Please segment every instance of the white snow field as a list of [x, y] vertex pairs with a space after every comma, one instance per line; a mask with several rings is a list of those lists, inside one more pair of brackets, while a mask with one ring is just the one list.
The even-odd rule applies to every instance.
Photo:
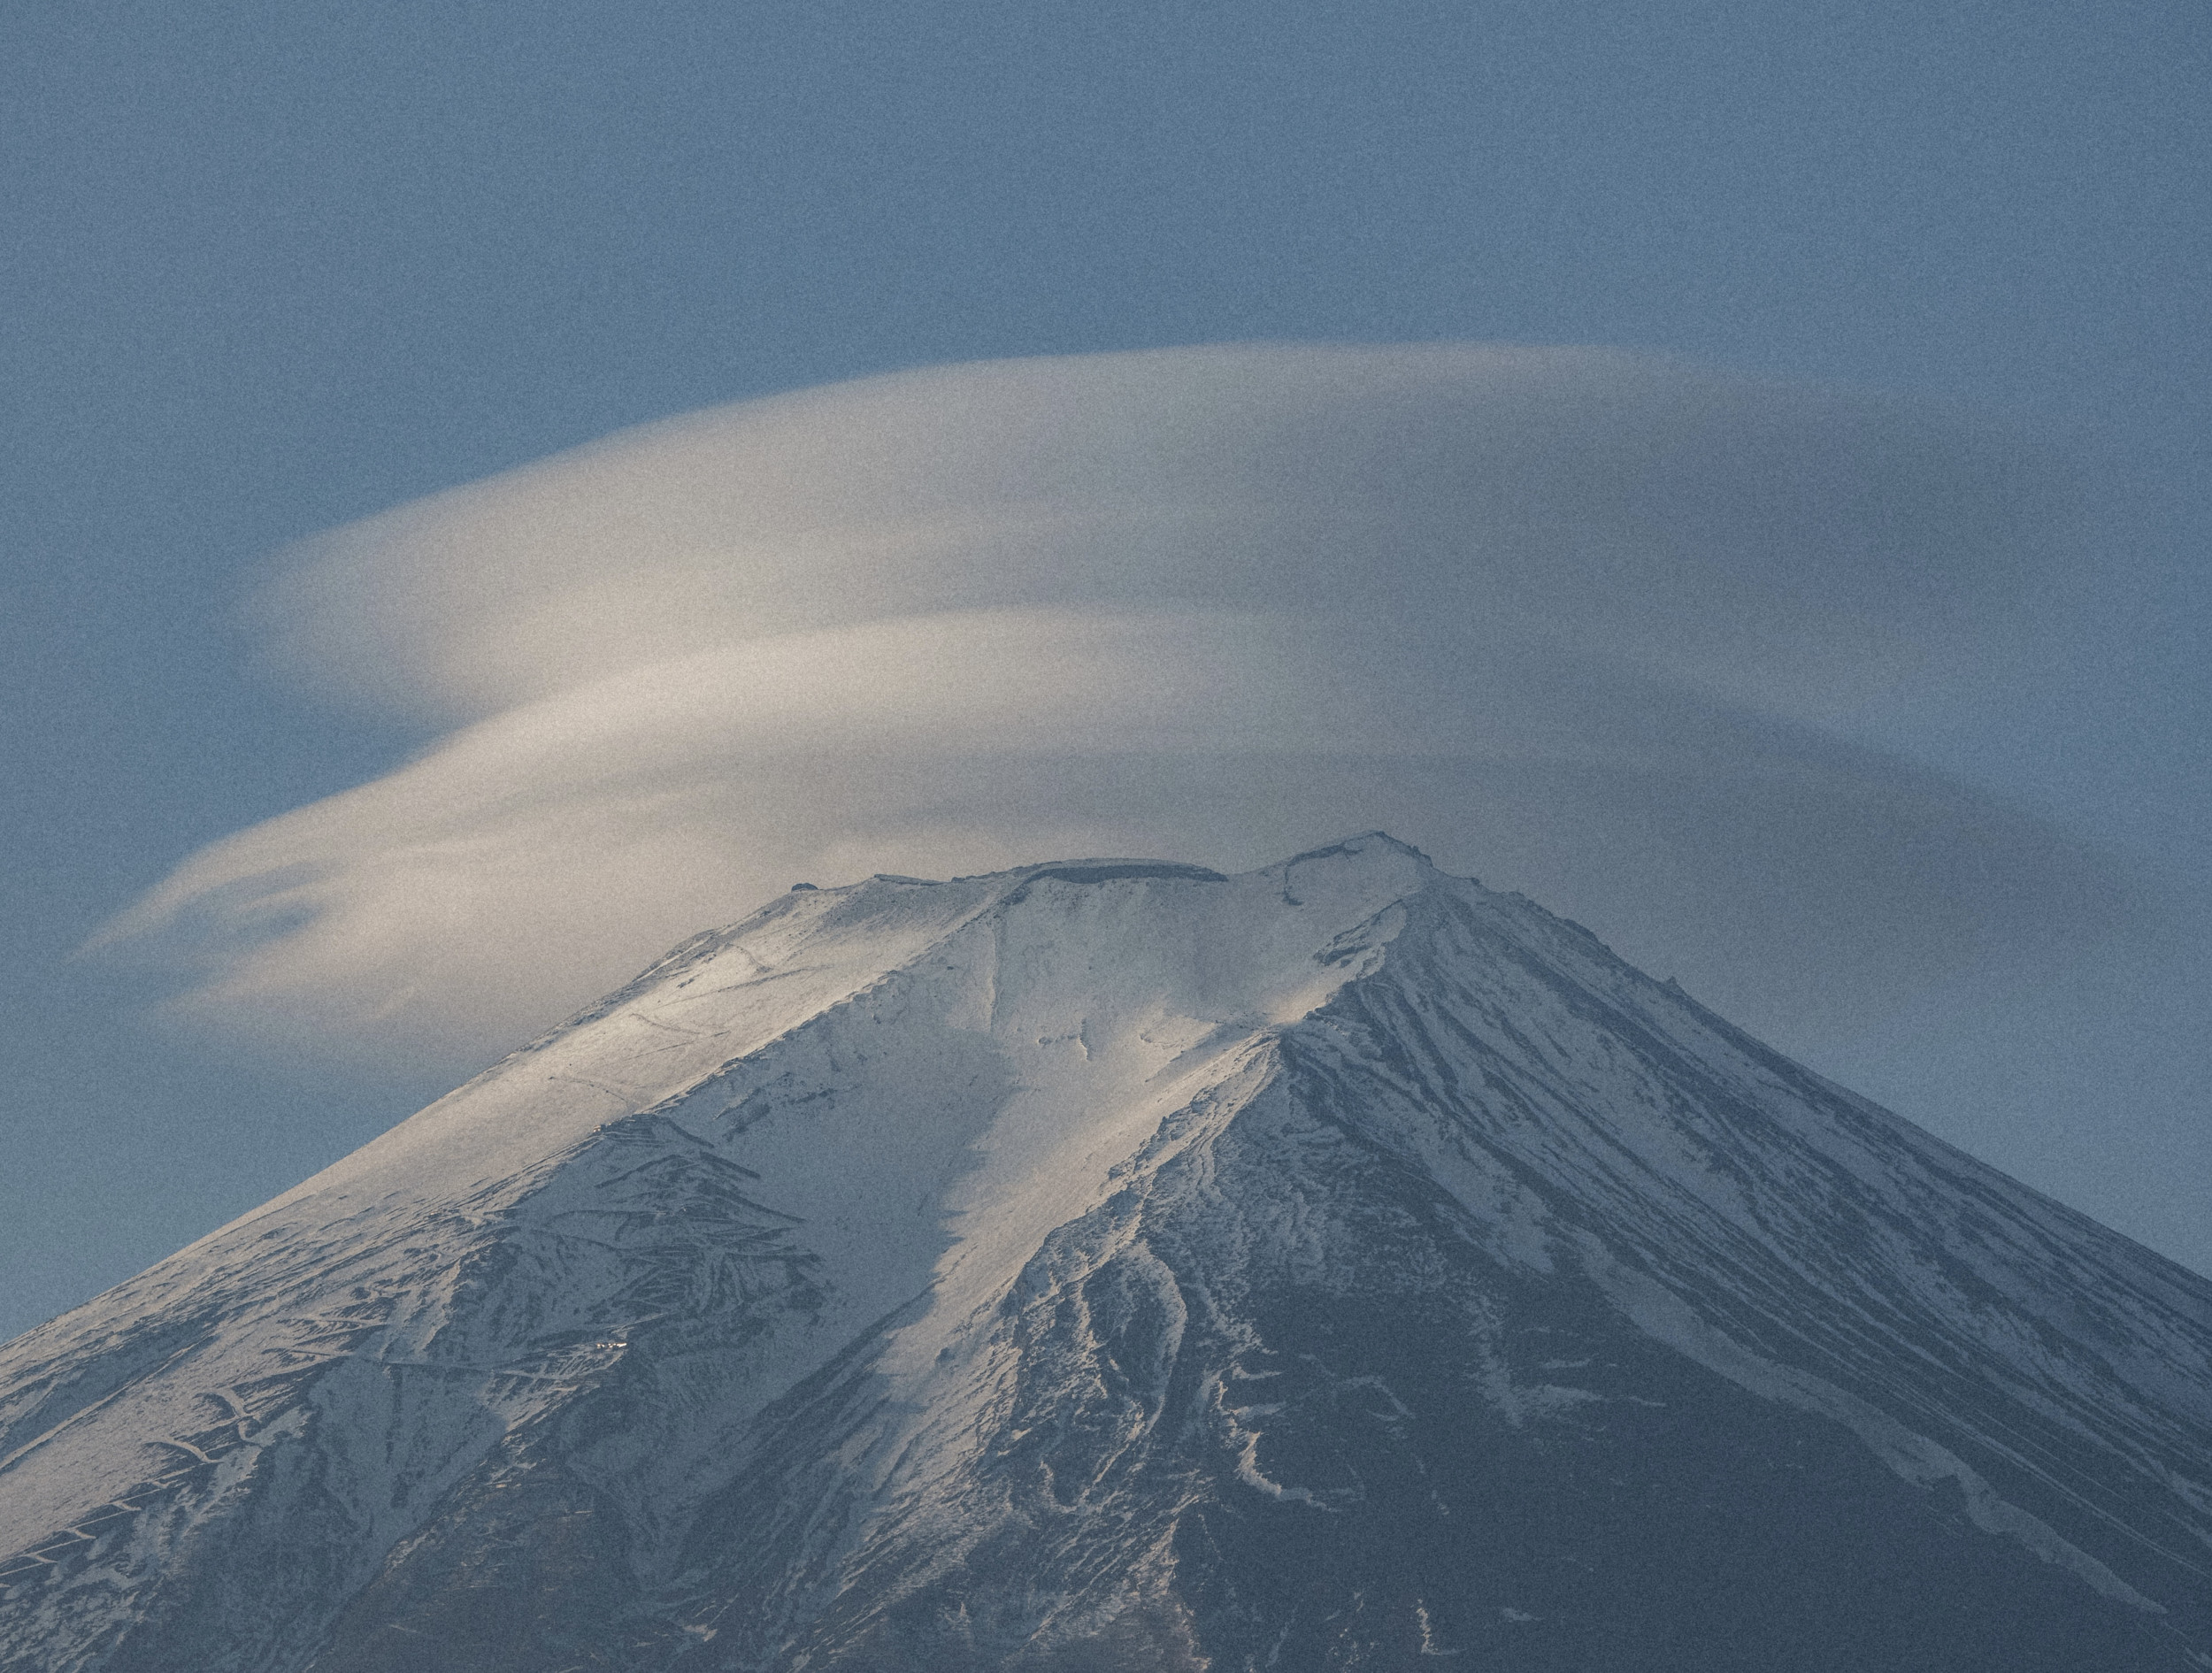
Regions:
[[896, 878], [787, 894], [741, 924], [688, 941], [616, 994], [291, 1192], [0, 1352], [0, 1668], [30, 1670], [1261, 1669], [2212, 1669], [2212, 1285], [1780, 1058], [1528, 901], [1489, 892], [1377, 833], [1237, 878], [1152, 861], [1077, 861], [942, 883]]

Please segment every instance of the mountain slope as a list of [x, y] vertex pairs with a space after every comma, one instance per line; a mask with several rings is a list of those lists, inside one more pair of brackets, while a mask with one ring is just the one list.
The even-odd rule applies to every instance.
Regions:
[[1532, 905], [1444, 875], [1389, 838], [1366, 837], [1237, 879], [1159, 863], [1078, 863], [934, 885], [895, 879], [793, 895], [678, 950], [617, 995], [303, 1186], [0, 1355], [0, 1666], [42, 1669], [1416, 1668], [1440, 1656], [1505, 1669], [2212, 1668], [2212, 1286], [1778, 1057]]

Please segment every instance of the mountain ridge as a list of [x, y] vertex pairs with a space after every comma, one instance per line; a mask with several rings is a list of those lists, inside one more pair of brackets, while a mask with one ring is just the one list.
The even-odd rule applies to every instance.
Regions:
[[[1534, 904], [1446, 876], [1410, 847], [1372, 833], [1237, 877], [1156, 861], [1066, 861], [941, 883], [889, 879], [782, 896], [740, 925], [691, 939], [614, 994], [324, 1172], [0, 1355], [0, 1651], [26, 1668], [390, 1668], [1408, 1667], [1462, 1652], [1522, 1667], [2212, 1667], [2212, 1286], [1784, 1059]], [[1479, 1505], [1515, 1538], [1469, 1530]]]

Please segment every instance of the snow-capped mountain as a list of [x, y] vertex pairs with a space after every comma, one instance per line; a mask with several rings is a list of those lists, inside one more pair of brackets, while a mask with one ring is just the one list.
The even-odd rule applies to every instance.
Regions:
[[2121, 1673], [2212, 1668], [2212, 1285], [1775, 1055], [1527, 901], [1484, 890], [1378, 834], [1235, 878], [1163, 863], [1079, 862], [939, 883], [895, 878], [792, 894], [671, 955], [619, 993], [305, 1184], [0, 1354], [0, 1667], [45, 1673], [365, 1673], [368, 1669], [1410, 1669], [1439, 1659], [1507, 1670], [2056, 1669]]

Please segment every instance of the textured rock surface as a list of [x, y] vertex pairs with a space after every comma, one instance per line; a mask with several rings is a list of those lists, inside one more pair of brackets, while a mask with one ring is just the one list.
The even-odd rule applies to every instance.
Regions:
[[1371, 836], [1238, 879], [1151, 863], [1087, 862], [933, 885], [895, 878], [792, 896], [680, 949], [624, 991], [303, 1186], [0, 1353], [0, 1665], [12, 1669], [1414, 1669], [1440, 1656], [1502, 1670], [2212, 1669], [2212, 1286], [1769, 1052], [1567, 924]]

